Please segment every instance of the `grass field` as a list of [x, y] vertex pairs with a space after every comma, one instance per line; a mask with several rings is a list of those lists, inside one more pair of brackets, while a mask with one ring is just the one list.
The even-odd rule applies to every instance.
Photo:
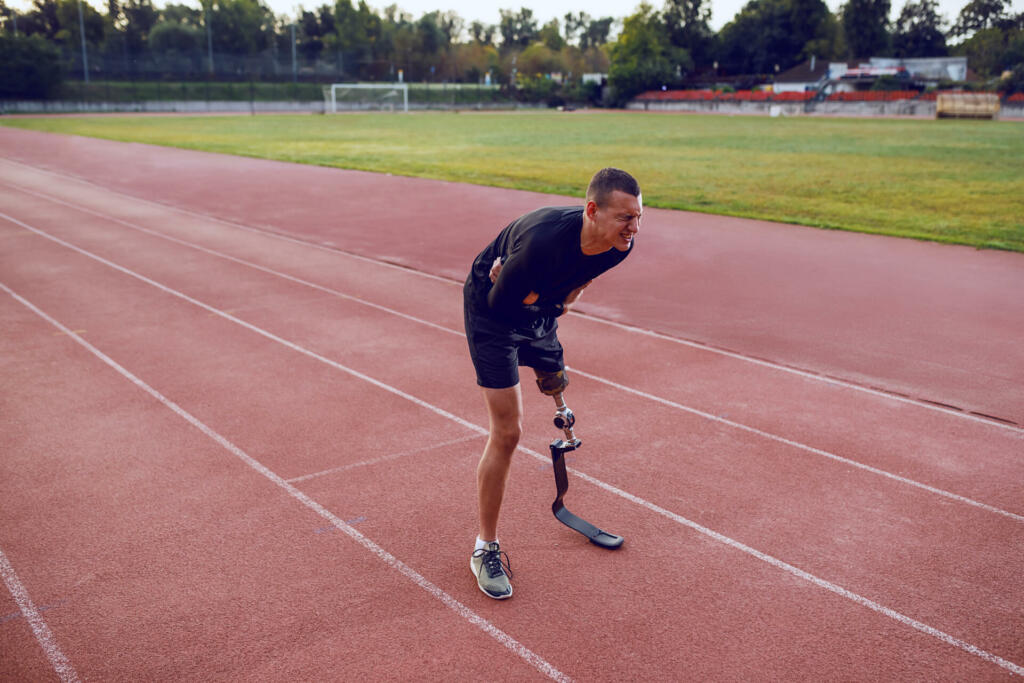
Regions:
[[595, 169], [609, 164], [629, 169], [641, 181], [646, 205], [965, 244], [977, 247], [1024, 251], [1024, 122], [740, 117], [596, 112], [544, 112], [506, 113], [420, 113], [405, 115], [170, 117], [60, 117], [4, 119], [0, 123], [9, 126], [298, 162], [573, 195], [579, 195]]

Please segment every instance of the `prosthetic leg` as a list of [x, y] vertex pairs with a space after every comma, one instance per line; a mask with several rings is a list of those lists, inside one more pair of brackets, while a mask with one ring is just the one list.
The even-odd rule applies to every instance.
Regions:
[[572, 513], [564, 506], [563, 498], [568, 489], [568, 478], [564, 459], [565, 453], [573, 451], [581, 446], [581, 440], [575, 437], [573, 430], [575, 419], [574, 415], [564, 402], [562, 393], [569, 381], [564, 372], [554, 373], [543, 373], [536, 371], [538, 385], [543, 393], [550, 395], [554, 398], [556, 406], [554, 421], [555, 427], [563, 430], [565, 438], [554, 440], [550, 445], [557, 495], [552, 505], [554, 516], [562, 523], [585, 536], [594, 544], [606, 548], [615, 549], [621, 546], [624, 541], [623, 537], [604, 531]]

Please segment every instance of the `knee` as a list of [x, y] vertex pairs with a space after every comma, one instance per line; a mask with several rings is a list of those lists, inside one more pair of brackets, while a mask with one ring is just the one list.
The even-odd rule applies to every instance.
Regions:
[[511, 454], [518, 444], [522, 434], [522, 426], [520, 421], [517, 419], [506, 421], [493, 425], [489, 437], [492, 444], [497, 448], [506, 453]]

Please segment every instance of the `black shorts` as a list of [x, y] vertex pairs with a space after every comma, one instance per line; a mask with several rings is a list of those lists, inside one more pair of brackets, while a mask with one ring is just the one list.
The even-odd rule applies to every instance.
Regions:
[[557, 320], [553, 317], [542, 317], [529, 327], [514, 328], [492, 320], [471, 310], [472, 306], [468, 302], [464, 307], [465, 327], [470, 353], [477, 375], [477, 383], [483, 387], [497, 389], [511, 387], [519, 383], [518, 366], [526, 366], [547, 372], [564, 371], [563, 349], [557, 337]]

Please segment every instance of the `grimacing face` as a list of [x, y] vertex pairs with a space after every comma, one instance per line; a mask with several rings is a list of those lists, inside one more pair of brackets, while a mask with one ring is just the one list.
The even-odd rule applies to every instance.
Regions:
[[611, 194], [603, 207], [594, 204], [594, 209], [591, 215], [597, 226], [597, 232], [601, 239], [609, 246], [623, 252], [629, 250], [634, 235], [638, 232], [642, 213], [642, 195], [636, 196], [615, 189]]

